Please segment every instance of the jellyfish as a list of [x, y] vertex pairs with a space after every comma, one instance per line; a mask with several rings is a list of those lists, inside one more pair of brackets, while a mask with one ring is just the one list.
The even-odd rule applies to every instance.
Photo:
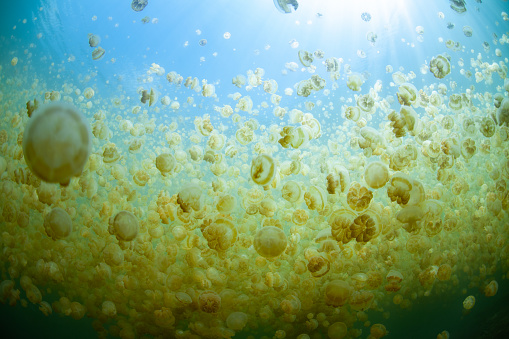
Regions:
[[143, 10], [148, 4], [148, 0], [133, 0], [131, 6], [134, 11], [139, 12]]
[[298, 4], [297, 0], [273, 0], [275, 7], [282, 13], [291, 13], [292, 10], [290, 6], [289, 5], [293, 6], [293, 10], [296, 11], [298, 8]]
[[23, 153], [27, 164], [32, 172], [43, 181], [65, 185], [69, 184], [71, 178], [81, 174], [90, 154], [92, 136], [88, 122], [73, 106], [61, 104], [51, 104], [39, 108], [33, 114], [25, 128], [23, 140]]

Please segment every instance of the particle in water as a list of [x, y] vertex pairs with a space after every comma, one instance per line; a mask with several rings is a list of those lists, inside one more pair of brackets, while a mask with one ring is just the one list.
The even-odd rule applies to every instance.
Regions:
[[230, 39], [231, 35], [231, 33], [229, 32], [225, 32], [223, 35], [224, 39]]
[[368, 22], [371, 20], [371, 15], [367, 12], [365, 12], [361, 14], [361, 17], [363, 21]]

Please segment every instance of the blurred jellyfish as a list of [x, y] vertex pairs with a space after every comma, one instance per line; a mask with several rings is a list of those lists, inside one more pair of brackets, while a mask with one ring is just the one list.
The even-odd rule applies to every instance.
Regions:
[[378, 38], [376, 33], [372, 32], [368, 32], [366, 37], [369, 42], [373, 45], [374, 45], [377, 39]]
[[371, 15], [369, 14], [371, 13], [365, 12], [361, 14], [361, 19], [366, 22], [369, 22], [371, 19]]
[[293, 6], [293, 10], [296, 11], [298, 8], [298, 4], [297, 0], [273, 0], [275, 7], [282, 13], [290, 13], [292, 12], [292, 8], [289, 5]]
[[447, 28], [449, 29], [453, 29], [455, 27], [454, 23], [450, 22], [447, 24]]
[[225, 32], [223, 36], [225, 40], [226, 39], [230, 39], [231, 35], [231, 33], [229, 32]]
[[471, 37], [473, 35], [473, 31], [471, 27], [469, 26], [464, 26], [463, 28], [463, 32], [466, 37]]
[[452, 9], [459, 14], [466, 12], [466, 5], [465, 0], [450, 0], [450, 5], [451, 9]]
[[207, 40], [206, 39], [202, 39], [199, 41], [199, 45], [201, 46], [205, 46], [207, 44]]
[[148, 0], [133, 0], [131, 6], [134, 11], [139, 12], [143, 10], [148, 4]]

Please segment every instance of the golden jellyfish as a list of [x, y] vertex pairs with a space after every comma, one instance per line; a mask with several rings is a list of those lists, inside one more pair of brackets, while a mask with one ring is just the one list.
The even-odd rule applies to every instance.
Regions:
[[364, 243], [369, 241], [379, 235], [381, 231], [381, 223], [378, 217], [373, 213], [365, 213], [360, 215], [355, 218], [350, 226], [350, 236], [358, 241], [356, 242]]
[[287, 246], [287, 238], [284, 232], [280, 228], [273, 226], [265, 226], [259, 230], [255, 236], [253, 243], [254, 248], [259, 255], [266, 258], [273, 258], [278, 256], [283, 253]]
[[51, 104], [41, 107], [33, 114], [26, 126], [23, 135], [23, 154], [26, 162], [32, 172], [43, 181], [68, 185], [71, 178], [81, 174], [90, 154], [92, 136], [88, 122], [74, 107], [62, 104]]
[[220, 197], [216, 205], [216, 209], [221, 213], [226, 214], [232, 213], [235, 208], [237, 203], [237, 199], [233, 196], [229, 194], [225, 194]]
[[110, 234], [115, 235], [118, 240], [123, 241], [131, 241], [137, 236], [139, 227], [138, 221], [135, 215], [128, 211], [121, 211], [114, 216], [116, 217], [111, 217], [109, 222], [109, 226], [108, 230]]
[[445, 330], [443, 331], [437, 335], [437, 339], [449, 339], [450, 337], [450, 335], [448, 331]]
[[207, 240], [209, 248], [220, 252], [228, 250], [237, 240], [237, 231], [235, 226], [230, 220], [223, 218], [218, 218], [212, 223], [204, 228], [202, 232], [205, 239]]
[[281, 191], [283, 199], [291, 203], [295, 203], [299, 201], [303, 196], [303, 191], [300, 184], [298, 182], [289, 180], [285, 183], [282, 188]]
[[346, 337], [348, 330], [347, 325], [343, 322], [335, 322], [328, 327], [327, 330], [328, 337], [331, 339], [342, 339]]
[[415, 233], [419, 231], [421, 227], [419, 222], [424, 218], [424, 213], [421, 207], [417, 206], [406, 206], [396, 214], [396, 218], [399, 222], [404, 223], [403, 228], [410, 233]]
[[318, 255], [317, 255], [310, 257], [307, 266], [308, 270], [314, 278], [315, 277], [319, 277], [323, 276], [329, 272], [330, 268], [330, 263], [328, 259]]
[[366, 168], [364, 174], [364, 178], [369, 187], [376, 189], [383, 187], [388, 182], [389, 178], [389, 171], [386, 165], [380, 161], [376, 161], [369, 164]]
[[298, 314], [301, 309], [301, 302], [297, 296], [290, 294], [283, 299], [280, 304], [281, 309], [282, 309], [285, 314], [294, 315]]
[[353, 182], [347, 194], [347, 202], [350, 207], [355, 211], [360, 212], [366, 210], [370, 204], [373, 197], [373, 193], [363, 186], [357, 182]]
[[436, 277], [441, 281], [448, 281], [450, 278], [452, 273], [452, 269], [450, 265], [448, 264], [443, 264], [439, 266], [438, 271]]
[[241, 331], [247, 324], [248, 319], [248, 315], [246, 313], [242, 312], [233, 312], [228, 315], [228, 316], [226, 320], [226, 324], [229, 329], [231, 329], [235, 331]]
[[347, 243], [352, 239], [350, 227], [354, 220], [357, 216], [353, 211], [345, 209], [340, 209], [333, 211], [329, 217], [328, 222], [331, 227], [331, 233], [334, 239], [336, 239], [338, 242]]
[[109, 317], [113, 317], [116, 316], [117, 312], [115, 304], [111, 301], [104, 301], [102, 304], [102, 313], [107, 316]]
[[451, 69], [451, 66], [449, 60], [443, 55], [439, 55], [435, 57], [430, 61], [430, 66], [429, 68], [431, 73], [437, 78], [441, 79], [443, 78], [450, 73]]
[[262, 154], [253, 159], [251, 167], [251, 178], [256, 184], [264, 186], [270, 184], [274, 178], [276, 173], [276, 166], [274, 162], [273, 158], [266, 154]]
[[173, 172], [175, 168], [177, 163], [175, 157], [172, 155], [168, 153], [162, 153], [156, 157], [156, 168], [160, 171], [163, 176], [167, 176]]
[[473, 308], [475, 304], [475, 297], [471, 295], [467, 297], [466, 297], [464, 301], [463, 300], [463, 305], [464, 309], [469, 310]]
[[484, 289], [484, 292], [485, 296], [490, 297], [494, 296], [497, 294], [498, 290], [498, 283], [496, 280], [492, 280]]
[[405, 83], [401, 84], [397, 93], [398, 100], [401, 105], [404, 105], [409, 106], [415, 103], [417, 96], [418, 91], [414, 85], [409, 83]]
[[384, 325], [379, 323], [371, 326], [370, 331], [370, 337], [373, 339], [377, 339], [381, 338], [385, 336], [389, 333]]
[[310, 210], [314, 210], [319, 211], [323, 210], [325, 206], [327, 203], [327, 196], [325, 192], [321, 187], [315, 186], [310, 186], [309, 190], [304, 194], [304, 199], [306, 204]]
[[385, 290], [391, 292], [396, 292], [400, 290], [401, 288], [401, 283], [403, 279], [403, 275], [398, 271], [394, 270], [390, 270], [386, 276], [388, 283], [389, 284], [385, 285]]
[[353, 289], [346, 281], [342, 280], [333, 280], [326, 284], [325, 291], [325, 302], [328, 306], [339, 307], [344, 305], [348, 302], [351, 295], [353, 291]]
[[194, 184], [188, 184], [182, 188], [178, 194], [177, 202], [183, 211], [187, 213], [193, 211], [191, 210], [198, 211], [202, 208], [203, 203], [202, 190], [198, 185]]
[[44, 227], [47, 235], [54, 240], [62, 239], [68, 237], [72, 231], [72, 221], [70, 217], [66, 211], [61, 208], [57, 207], [52, 209], [50, 213], [48, 213], [44, 219]]
[[103, 258], [106, 264], [110, 266], [118, 266], [122, 264], [124, 260], [124, 254], [120, 246], [115, 243], [111, 242], [103, 249]]
[[221, 298], [216, 292], [212, 291], [205, 291], [200, 294], [198, 300], [199, 307], [201, 311], [208, 313], [218, 313], [221, 307]]
[[374, 293], [373, 293], [369, 291], [362, 290], [360, 291], [354, 291], [350, 297], [349, 302], [350, 307], [354, 310], [358, 311], [362, 311], [366, 310], [370, 308], [373, 302], [375, 297]]

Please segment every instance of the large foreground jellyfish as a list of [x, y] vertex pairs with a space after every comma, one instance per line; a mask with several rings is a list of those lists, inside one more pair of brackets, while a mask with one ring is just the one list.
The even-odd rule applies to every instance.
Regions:
[[298, 8], [298, 4], [297, 0], [273, 0], [274, 3], [276, 7], [280, 12], [285, 13], [291, 13], [292, 9], [289, 5], [293, 6], [293, 10], [295, 10], [295, 12]]
[[67, 185], [72, 177], [80, 175], [84, 167], [90, 153], [92, 139], [88, 122], [73, 106], [62, 104], [50, 104], [40, 108], [34, 112], [24, 130], [23, 143], [23, 152], [26, 163], [33, 173], [41, 179], [47, 182]]

